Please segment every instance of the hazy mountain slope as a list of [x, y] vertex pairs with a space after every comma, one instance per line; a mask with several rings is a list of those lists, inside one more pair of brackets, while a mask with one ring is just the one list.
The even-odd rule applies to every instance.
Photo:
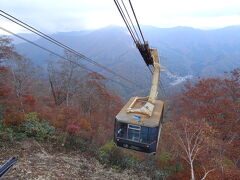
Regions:
[[[228, 71], [240, 66], [240, 26], [227, 27], [222, 29], [210, 30], [202, 30], [186, 27], [164, 28], [158, 28], [144, 25], [143, 30], [145, 37], [149, 42], [152, 47], [158, 48], [159, 53], [162, 57], [161, 61], [164, 66], [168, 69], [167, 73], [163, 73], [164, 86], [170, 90], [172, 86], [189, 78], [200, 76], [213, 76], [218, 75], [225, 71]], [[134, 45], [131, 38], [125, 29], [117, 26], [111, 26], [93, 31], [86, 31], [57, 33], [50, 36], [77, 50], [87, 56], [123, 75], [132, 80], [137, 81], [140, 86], [148, 88], [150, 81], [150, 74]], [[46, 60], [55, 58], [27, 43], [21, 43], [16, 46], [17, 50], [34, 60], [39, 64], [46, 64]], [[141, 89], [142, 92], [137, 92], [143, 95], [147, 93], [146, 89], [136, 88], [123, 81], [120, 82], [130, 87], [129, 91], [119, 85], [114, 85], [115, 89], [120, 90], [123, 94], [136, 93], [135, 91]], [[59, 53], [63, 53], [63, 50], [41, 39], [34, 41], [50, 49]], [[105, 75], [114, 79], [120, 80], [106, 73]], [[102, 70], [94, 67], [98, 71], [104, 73]]]
[[[168, 58], [166, 65], [173, 71], [182, 73], [186, 74], [190, 73], [191, 74], [208, 75], [220, 73], [222, 71], [229, 70], [239, 65], [240, 41], [240, 26], [235, 26], [221, 29], [207, 31], [184, 27], [179, 27], [167, 29], [156, 29], [152, 28], [145, 31], [146, 36], [152, 44], [154, 46], [158, 47], [162, 55]], [[150, 33], [155, 30], [154, 34]]]

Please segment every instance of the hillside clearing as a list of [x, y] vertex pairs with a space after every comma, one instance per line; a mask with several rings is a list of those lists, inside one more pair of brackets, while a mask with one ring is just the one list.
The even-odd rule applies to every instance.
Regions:
[[141, 177], [135, 176], [133, 172], [129, 171], [118, 172], [117, 170], [110, 168], [106, 168], [95, 159], [88, 155], [82, 153], [78, 151], [74, 151], [68, 152], [62, 148], [57, 149], [54, 145], [50, 144], [45, 144], [39, 143], [34, 140], [28, 139], [21, 142], [13, 143], [10, 145], [0, 147], [0, 164], [3, 164], [5, 161], [14, 156], [19, 158], [19, 160], [15, 166], [5, 175], [3, 179], [7, 180], [8, 179], [30, 179], [34, 180], [47, 179], [79, 179], [86, 180], [90, 179], [94, 180], [107, 179], [125, 179], [123, 180], [130, 179], [150, 179], [146, 177]]

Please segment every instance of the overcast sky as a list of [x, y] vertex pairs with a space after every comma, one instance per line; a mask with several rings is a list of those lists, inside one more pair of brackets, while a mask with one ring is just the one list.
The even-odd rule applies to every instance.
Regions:
[[[44, 32], [48, 33], [68, 31], [76, 31], [84, 29], [95, 29], [110, 25], [118, 25], [125, 26], [115, 5], [113, 0], [0, 0], [0, 9], [12, 15]], [[240, 25], [240, 0], [132, 0], [133, 5], [139, 21], [141, 25], [150, 25], [164, 28], [166, 27], [183, 26], [187, 26], [204, 29], [218, 28], [233, 25]], [[0, 18], [0, 25], [15, 32], [24, 32], [24, 30], [1, 17]], [[127, 3], [128, 3], [128, 0], [123, 0]]]

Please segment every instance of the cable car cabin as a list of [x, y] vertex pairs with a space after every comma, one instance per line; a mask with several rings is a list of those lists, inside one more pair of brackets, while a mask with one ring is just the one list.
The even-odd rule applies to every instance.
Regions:
[[[148, 102], [140, 99], [136, 100], [136, 97], [132, 97], [128, 102], [117, 115], [115, 121], [115, 130], [114, 139], [117, 146], [147, 153], [155, 153], [157, 149], [162, 125], [163, 121], [163, 111], [164, 105], [163, 101], [157, 100], [155, 101], [155, 105], [151, 116], [145, 115], [146, 114], [128, 112], [129, 107], [134, 103], [134, 108], [139, 108]], [[137, 102], [132, 102], [135, 101]]]
[[161, 68], [159, 63], [160, 61], [158, 54], [157, 49], [149, 49], [151, 56], [153, 60], [153, 64], [152, 64], [154, 68], [152, 78], [152, 84], [149, 96], [144, 98], [138, 97], [132, 97], [128, 102], [117, 115], [115, 121], [115, 125], [114, 140], [117, 146], [121, 147], [135, 150], [148, 153], [155, 153], [157, 149], [163, 120], [163, 113], [164, 105], [163, 101], [157, 100], [158, 88]]

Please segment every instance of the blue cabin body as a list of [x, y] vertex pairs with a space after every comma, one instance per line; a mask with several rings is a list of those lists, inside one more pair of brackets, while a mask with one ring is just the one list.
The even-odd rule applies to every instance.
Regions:
[[118, 114], [116, 117], [115, 121], [114, 136], [114, 140], [117, 146], [125, 148], [143, 152], [148, 153], [155, 153], [157, 150], [161, 129], [163, 122], [163, 107], [164, 105], [162, 101], [157, 100], [155, 106], [154, 111], [151, 117], [149, 117], [146, 115], [139, 114], [135, 113], [127, 113], [127, 109], [133, 100], [135, 98], [131, 98], [128, 102]]

